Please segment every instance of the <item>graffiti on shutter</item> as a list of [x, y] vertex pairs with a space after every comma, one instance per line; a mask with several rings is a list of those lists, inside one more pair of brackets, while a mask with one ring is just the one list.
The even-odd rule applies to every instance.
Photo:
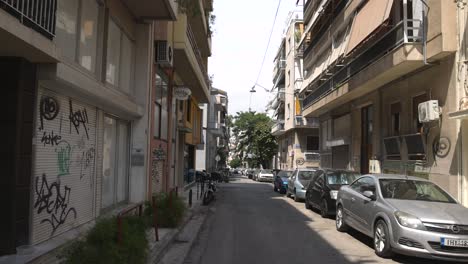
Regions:
[[40, 87], [38, 95], [35, 140], [35, 155], [33, 197], [33, 220], [32, 243], [36, 244], [92, 220], [94, 216], [95, 179], [96, 133], [96, 108], [82, 103], [72, 98], [55, 93]]

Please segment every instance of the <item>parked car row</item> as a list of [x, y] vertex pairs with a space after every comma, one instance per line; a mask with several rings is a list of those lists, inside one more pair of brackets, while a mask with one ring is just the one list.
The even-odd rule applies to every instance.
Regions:
[[274, 178], [273, 189], [294, 198], [295, 202], [303, 200], [307, 209], [317, 209], [324, 218], [335, 214], [335, 223], [337, 231], [344, 232], [352, 228], [372, 238], [375, 252], [378, 256], [386, 258], [396, 253], [432, 259], [468, 262], [468, 209], [459, 204], [454, 198], [440, 187], [428, 180], [420, 178], [401, 175], [361, 175], [351, 171], [328, 169], [297, 169], [293, 171], [279, 171]]
[[274, 178], [274, 174], [272, 170], [268, 169], [249, 169], [245, 172], [249, 179], [253, 179], [254, 181], [265, 182], [273, 182]]

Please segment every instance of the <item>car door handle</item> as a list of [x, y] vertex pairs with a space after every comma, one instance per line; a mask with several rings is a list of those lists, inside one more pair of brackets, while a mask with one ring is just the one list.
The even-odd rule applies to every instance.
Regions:
[[356, 199], [355, 198], [351, 198], [351, 201], [354, 202], [355, 202]]

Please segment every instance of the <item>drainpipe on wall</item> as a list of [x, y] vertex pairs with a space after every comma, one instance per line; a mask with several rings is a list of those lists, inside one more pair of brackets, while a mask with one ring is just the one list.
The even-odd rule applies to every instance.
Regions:
[[[173, 109], [173, 91], [175, 74], [175, 68], [173, 67], [165, 72], [169, 76], [168, 85], [168, 108], [169, 112], [168, 117], [168, 139], [167, 148], [166, 161], [164, 166], [166, 173], [165, 188], [165, 192], [169, 190], [169, 178], [171, 174], [172, 164], [172, 151], [176, 150], [172, 150], [173, 142], [173, 120], [174, 116]], [[176, 175], [175, 171], [173, 177]], [[177, 111], [177, 107], [175, 110]]]
[[[147, 135], [147, 154], [146, 158], [147, 166], [146, 188], [147, 192], [146, 197], [150, 202], [152, 195], [152, 150], [151, 146], [152, 140], [152, 119], [153, 121], [152, 114], [153, 114], [152, 107], [153, 86], [154, 70], [155, 65], [151, 59], [150, 61], [150, 66], [149, 73], [150, 71], [149, 86], [148, 84], [150, 90], [149, 95], [147, 99], [147, 114], [148, 112], [147, 129], [146, 133]], [[155, 21], [148, 25], [151, 33], [149, 38], [150, 54], [150, 58], [154, 58], [154, 51], [155, 53], [154, 44], [154, 33]]]

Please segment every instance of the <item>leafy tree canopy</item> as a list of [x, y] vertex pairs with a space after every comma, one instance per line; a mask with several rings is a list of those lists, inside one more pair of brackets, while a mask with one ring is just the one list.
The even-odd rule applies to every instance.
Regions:
[[237, 168], [241, 166], [242, 165], [242, 161], [238, 158], [235, 158], [231, 160], [229, 165], [230, 165], [231, 168]]
[[266, 114], [262, 113], [250, 112], [237, 112], [235, 117], [231, 117], [232, 121], [232, 132], [236, 139], [236, 147], [235, 152], [241, 161], [247, 161], [250, 167], [257, 167], [261, 165], [265, 168], [269, 167], [270, 162], [277, 151], [278, 146], [275, 137], [271, 133], [271, 129], [272, 121]]

